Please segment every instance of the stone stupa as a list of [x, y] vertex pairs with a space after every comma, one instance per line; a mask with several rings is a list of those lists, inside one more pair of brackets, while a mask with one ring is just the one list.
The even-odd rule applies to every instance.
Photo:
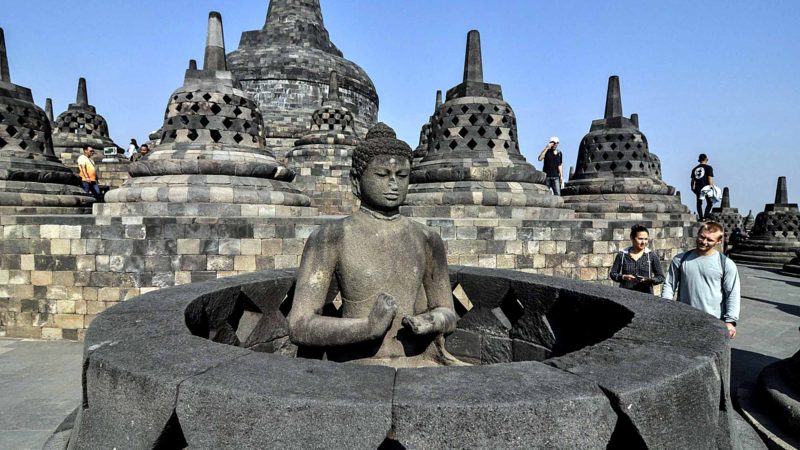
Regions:
[[343, 53], [332, 43], [324, 24], [319, 0], [270, 0], [264, 29], [242, 33], [239, 48], [228, 55], [229, 67], [244, 89], [257, 103], [264, 118], [267, 145], [281, 155], [291, 150], [295, 140], [304, 136], [308, 128], [308, 119], [319, 106], [326, 95], [330, 71], [337, 71], [342, 104], [354, 115], [354, 132], [361, 138], [377, 121], [379, 101], [373, 82], [362, 68], [343, 57]]
[[3, 29], [0, 27], [0, 214], [60, 213], [77, 214], [90, 212], [94, 198], [85, 194], [80, 185], [80, 178], [57, 158], [53, 149], [50, 121], [45, 112], [34, 103], [31, 90], [11, 82]]
[[353, 152], [358, 141], [353, 126], [353, 115], [342, 103], [339, 93], [337, 72], [333, 71], [330, 76], [329, 91], [320, 108], [312, 114], [310, 128], [304, 136], [296, 141], [294, 147], [286, 156], [286, 164], [298, 173], [294, 183], [311, 198], [311, 205], [319, 209], [321, 213], [333, 215], [349, 215], [358, 208], [359, 201], [353, 194], [349, 176]]
[[[431, 129], [431, 125], [432, 115], [425, 124], [421, 127], [419, 142], [417, 147], [413, 152], [413, 164], [416, 165], [426, 156], [427, 156], [430, 139]], [[434, 112], [437, 110], [442, 103], [442, 94], [441, 90], [437, 90], [436, 95], [436, 100]]]
[[209, 16], [203, 69], [199, 71], [193, 63], [186, 72], [184, 84], [172, 94], [168, 103], [160, 142], [148, 156], [130, 165], [130, 178], [121, 188], [110, 191], [106, 196], [106, 203], [100, 206], [97, 213], [108, 215], [170, 216], [208, 215], [219, 217], [246, 216], [299, 216], [316, 215], [316, 210], [307, 207], [311, 200], [290, 184], [296, 174], [278, 162], [265, 146], [262, 117], [254, 102], [239, 86], [231, 72], [227, 71], [221, 14], [212, 11]]
[[632, 114], [630, 118], [623, 116], [619, 76], [609, 77], [604, 119], [593, 120], [589, 132], [580, 143], [576, 169], [562, 191], [566, 205], [584, 215], [600, 218], [640, 218], [630, 214], [656, 213], [685, 214], [688, 220], [692, 220], [688, 208], [682, 204], [675, 188], [662, 181], [660, 158], [649, 151], [647, 137], [640, 131], [638, 114]]
[[501, 86], [484, 82], [479, 31], [473, 30], [468, 33], [463, 82], [447, 91], [445, 101], [437, 109], [431, 119], [427, 155], [413, 167], [409, 192], [403, 212], [408, 215], [430, 217], [500, 217], [553, 218], [572, 215], [572, 211], [562, 209], [564, 204], [561, 198], [552, 195], [544, 185], [545, 175], [533, 167], [521, 154], [518, 142], [516, 117], [510, 105], [504, 101]]
[[747, 240], [736, 245], [731, 254], [732, 259], [737, 262], [774, 267], [781, 267], [795, 257], [795, 252], [800, 249], [800, 211], [796, 203], [789, 203], [786, 178], [782, 176], [778, 179], [774, 203], [765, 205], [765, 210], [756, 216], [755, 223]]
[[97, 112], [95, 106], [89, 105], [86, 80], [80, 77], [78, 84], [76, 102], [69, 105], [67, 110], [59, 115], [55, 120], [53, 135], [53, 142], [55, 154], [66, 164], [73, 164], [82, 153], [83, 148], [87, 145], [91, 145], [96, 151], [94, 158], [98, 161], [104, 159], [103, 148], [114, 147], [119, 154], [123, 150], [111, 140], [106, 119]]
[[709, 218], [714, 221], [720, 223], [724, 226], [725, 240], [727, 245], [732, 232], [737, 228], [744, 232], [743, 219], [737, 208], [731, 208], [730, 203], [730, 194], [728, 186], [723, 188], [723, 195], [720, 207], [713, 209]]

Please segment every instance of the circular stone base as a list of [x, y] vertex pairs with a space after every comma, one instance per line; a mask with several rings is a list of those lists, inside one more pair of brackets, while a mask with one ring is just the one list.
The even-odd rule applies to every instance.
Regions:
[[469, 205], [431, 206], [419, 206], [411, 205], [400, 207], [400, 213], [408, 217], [421, 218], [467, 219], [471, 218], [492, 219], [552, 220], [575, 218], [574, 212], [566, 209], [531, 207], [491, 206]]
[[800, 249], [800, 241], [777, 241], [751, 238], [736, 245], [730, 255], [735, 262], [739, 262], [761, 266], [782, 268], [796, 257], [796, 251]]
[[800, 277], [800, 262], [794, 260], [784, 265], [780, 273], [786, 275], [796, 277]]
[[551, 194], [550, 190], [543, 185], [531, 183], [507, 182], [494, 182], [461, 181], [457, 182], [437, 182], [414, 184], [410, 186], [406, 200], [406, 206], [467, 205], [520, 207], [564, 208], [564, 202], [562, 198]]
[[289, 183], [271, 179], [240, 176], [197, 174], [198, 175], [174, 175], [152, 176], [130, 179], [120, 188], [108, 192], [105, 197], [106, 203], [149, 203], [153, 202], [194, 204], [195, 203], [207, 203], [300, 206], [310, 206], [310, 199]]
[[201, 216], [224, 217], [309, 217], [318, 216], [317, 208], [263, 204], [200, 203], [142, 202], [138, 203], [100, 203], [94, 205], [94, 214], [100, 216], [141, 216], [146, 217]]
[[729, 344], [721, 321], [686, 305], [655, 299], [647, 295], [594, 284], [507, 271], [450, 266], [451, 286], [460, 303], [465, 297], [473, 307], [461, 311], [457, 332], [448, 337], [448, 348], [460, 358], [474, 360], [479, 366], [401, 369], [287, 357], [303, 352], [288, 341], [287, 315], [293, 301], [295, 271], [269, 271], [162, 289], [118, 304], [97, 316], [86, 334], [83, 369], [84, 397], [68, 441], [76, 448], [114, 448], [135, 442], [142, 447], [267, 448], [278, 442], [285, 448], [386, 448], [388, 431], [397, 445], [420, 448], [735, 448], [739, 437], [730, 427], [733, 410], [725, 388], [729, 374]]

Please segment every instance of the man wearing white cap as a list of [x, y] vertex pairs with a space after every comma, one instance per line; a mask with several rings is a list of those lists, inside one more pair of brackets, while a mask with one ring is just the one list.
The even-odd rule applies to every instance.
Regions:
[[556, 196], [560, 196], [561, 188], [563, 184], [562, 153], [557, 148], [559, 144], [559, 137], [552, 136], [547, 146], [543, 149], [538, 158], [539, 161], [544, 161], [543, 170], [546, 175], [546, 184]]

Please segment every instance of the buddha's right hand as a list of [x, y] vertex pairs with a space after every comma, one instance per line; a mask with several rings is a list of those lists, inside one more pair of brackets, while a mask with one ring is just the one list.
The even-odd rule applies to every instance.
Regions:
[[373, 307], [368, 317], [368, 325], [370, 336], [376, 338], [384, 335], [391, 325], [397, 310], [397, 306], [394, 297], [385, 293], [379, 293], [376, 297]]

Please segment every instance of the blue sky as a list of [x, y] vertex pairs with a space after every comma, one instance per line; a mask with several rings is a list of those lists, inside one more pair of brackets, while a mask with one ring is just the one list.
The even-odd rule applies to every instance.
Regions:
[[[719, 185], [731, 187], [733, 207], [756, 213], [773, 200], [777, 176], [788, 176], [790, 201], [800, 202], [800, 141], [797, 130], [800, 119], [800, 26], [800, 1], [611, 1], [543, 1], [321, 0], [325, 22], [335, 44], [370, 75], [380, 95], [380, 118], [415, 148], [420, 127], [433, 110], [436, 89], [446, 90], [461, 81], [466, 33], [471, 29], [481, 30], [485, 81], [503, 85], [504, 95], [517, 114], [522, 153], [539, 168], [536, 156], [551, 135], [560, 136], [567, 166], [575, 165], [578, 145], [593, 119], [602, 117], [608, 75], [620, 75], [625, 116], [639, 112], [641, 128], [648, 138], [651, 150], [662, 159], [664, 179], [684, 193], [683, 202], [693, 208], [693, 201], [688, 194], [688, 174], [699, 152], [708, 153]], [[108, 121], [112, 138], [123, 147], [132, 136], [143, 142], [148, 132], [160, 127], [169, 94], [181, 85], [188, 58], [202, 60], [208, 10], [219, 10], [223, 16], [227, 51], [237, 48], [241, 32], [263, 27], [268, 0], [185, 0], [99, 1], [3, 0], [0, 24], [5, 30], [13, 82], [32, 88], [37, 104], [52, 96], [56, 115], [74, 101], [78, 77], [87, 77], [90, 101]]]

